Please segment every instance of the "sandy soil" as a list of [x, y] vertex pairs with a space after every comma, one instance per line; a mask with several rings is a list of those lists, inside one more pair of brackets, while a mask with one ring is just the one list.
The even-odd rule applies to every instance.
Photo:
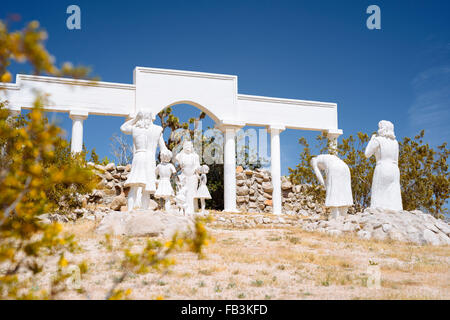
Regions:
[[[216, 240], [205, 248], [205, 258], [201, 259], [191, 252], [181, 252], [174, 254], [177, 264], [162, 272], [154, 271], [144, 275], [132, 274], [119, 286], [124, 289], [131, 289], [130, 299], [154, 299], [158, 297], [166, 299], [450, 299], [450, 246], [418, 246], [400, 243], [360, 240], [354, 237], [334, 237], [322, 234], [306, 232], [297, 227], [230, 229], [209, 226], [209, 230]], [[83, 251], [67, 256], [69, 260], [80, 262], [85, 259], [90, 270], [82, 277], [82, 292], [71, 291], [60, 294], [59, 299], [104, 299], [115, 278], [121, 274], [120, 267], [121, 250], [109, 252], [102, 243], [105, 237], [94, 234], [95, 223], [85, 220], [74, 225], [67, 225], [65, 229], [75, 234]], [[379, 267], [381, 274], [380, 287], [367, 285], [369, 276], [368, 269], [371, 264]], [[51, 274], [51, 270], [44, 277], [36, 280], [38, 285], [44, 286]], [[131, 239], [137, 246], [145, 244], [146, 238]], [[51, 269], [56, 263], [56, 257], [45, 264]], [[118, 247], [123, 239], [113, 238]]]

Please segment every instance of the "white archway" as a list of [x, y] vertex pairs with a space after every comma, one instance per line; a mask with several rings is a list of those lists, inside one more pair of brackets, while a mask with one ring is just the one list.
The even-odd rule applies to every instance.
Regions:
[[151, 111], [154, 116], [165, 107], [185, 102], [193, 105], [204, 111], [216, 122], [216, 126], [224, 133], [224, 147], [225, 211], [236, 211], [235, 154], [235, 138], [237, 129], [246, 125], [267, 127], [271, 134], [271, 169], [273, 185], [273, 213], [281, 213], [280, 133], [285, 129], [293, 129], [323, 131], [335, 142], [342, 132], [338, 127], [337, 105], [333, 103], [246, 95], [238, 93], [238, 76], [177, 70], [136, 67], [134, 71], [133, 84], [98, 82], [60, 78], [23, 75], [18, 75], [14, 84], [0, 83], [0, 99], [9, 101], [9, 108], [17, 113], [23, 108], [28, 109], [32, 108], [36, 90], [47, 93], [50, 101], [43, 108], [48, 111], [68, 112], [73, 121], [72, 150], [77, 153], [83, 141], [83, 122], [91, 114], [127, 117], [139, 110]]

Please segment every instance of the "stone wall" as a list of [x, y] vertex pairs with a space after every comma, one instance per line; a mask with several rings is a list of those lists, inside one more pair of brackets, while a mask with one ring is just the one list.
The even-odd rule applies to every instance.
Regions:
[[[245, 170], [241, 167], [237, 167], [236, 172], [237, 196], [237, 208], [243, 212], [256, 213], [268, 213], [272, 212], [272, 195], [273, 189], [270, 171], [263, 169], [249, 170]], [[89, 165], [94, 167], [97, 174], [101, 179], [97, 189], [93, 193], [86, 197], [87, 205], [101, 204], [115, 211], [126, 210], [126, 196], [128, 192], [124, 185], [132, 166], [117, 166], [113, 163], [110, 163], [105, 166], [89, 163]], [[296, 214], [305, 216], [309, 216], [323, 213], [323, 206], [314, 202], [311, 197], [303, 194], [303, 185], [293, 185], [286, 177], [282, 177], [282, 201], [283, 213], [292, 215]], [[152, 203], [153, 207], [158, 204]]]
[[[267, 213], [272, 212], [272, 195], [273, 189], [270, 171], [263, 169], [249, 170], [245, 170], [241, 167], [237, 167], [236, 172], [237, 196], [237, 206], [239, 210], [252, 213]], [[281, 181], [282, 195], [282, 209], [283, 213], [292, 215], [297, 214], [307, 216], [324, 213], [324, 209], [322, 205], [314, 202], [311, 196], [306, 196], [303, 192], [305, 186], [299, 185], [294, 185], [289, 181], [287, 177], [283, 176]]]

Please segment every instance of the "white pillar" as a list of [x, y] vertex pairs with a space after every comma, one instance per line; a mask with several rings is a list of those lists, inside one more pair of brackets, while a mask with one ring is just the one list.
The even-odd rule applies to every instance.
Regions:
[[75, 112], [70, 112], [70, 117], [72, 120], [72, 126], [71, 147], [71, 151], [73, 154], [78, 153], [82, 151], [83, 143], [83, 121], [87, 119], [88, 114], [84, 112], [74, 113]]
[[330, 129], [330, 130], [327, 131], [327, 138], [328, 138], [330, 142], [329, 147], [329, 153], [332, 154], [337, 154], [337, 147], [338, 143], [337, 140], [339, 136], [343, 134], [343, 131], [339, 129], [335, 130]]
[[273, 208], [272, 210], [273, 214], [282, 214], [281, 185], [281, 165], [280, 142], [280, 132], [286, 129], [282, 126], [270, 126], [271, 142], [271, 173], [273, 190], [272, 195], [272, 202]]
[[236, 205], [236, 144], [235, 142], [236, 132], [239, 128], [238, 126], [226, 125], [221, 125], [220, 128], [224, 133], [224, 211], [231, 212], [238, 212]]

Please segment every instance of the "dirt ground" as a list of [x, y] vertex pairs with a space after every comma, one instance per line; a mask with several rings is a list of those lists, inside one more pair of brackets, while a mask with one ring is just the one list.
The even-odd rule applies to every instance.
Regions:
[[[205, 258], [199, 260], [195, 254], [188, 252], [175, 253], [176, 264], [165, 271], [153, 271], [145, 275], [131, 274], [119, 287], [132, 290], [129, 299], [344, 299], [450, 299], [450, 246], [419, 246], [401, 243], [360, 240], [354, 237], [334, 237], [323, 234], [302, 231], [299, 227], [260, 227], [249, 229], [230, 229], [210, 225], [209, 230], [215, 240], [205, 248]], [[97, 223], [85, 220], [74, 225], [67, 225], [65, 229], [75, 234], [83, 251], [66, 257], [79, 263], [84, 259], [88, 265], [88, 273], [82, 276], [82, 292], [71, 291], [60, 294], [59, 299], [104, 299], [114, 281], [120, 274], [120, 250], [111, 253], [102, 244], [104, 237], [93, 233]], [[380, 269], [380, 283], [377, 287], [376, 276], [370, 276], [372, 269]], [[130, 239], [137, 245], [145, 244], [146, 238]], [[43, 285], [52, 273], [48, 272], [44, 278], [37, 281]], [[47, 266], [56, 265], [56, 256], [54, 261], [48, 261]], [[120, 243], [120, 238], [113, 238], [116, 244]]]

